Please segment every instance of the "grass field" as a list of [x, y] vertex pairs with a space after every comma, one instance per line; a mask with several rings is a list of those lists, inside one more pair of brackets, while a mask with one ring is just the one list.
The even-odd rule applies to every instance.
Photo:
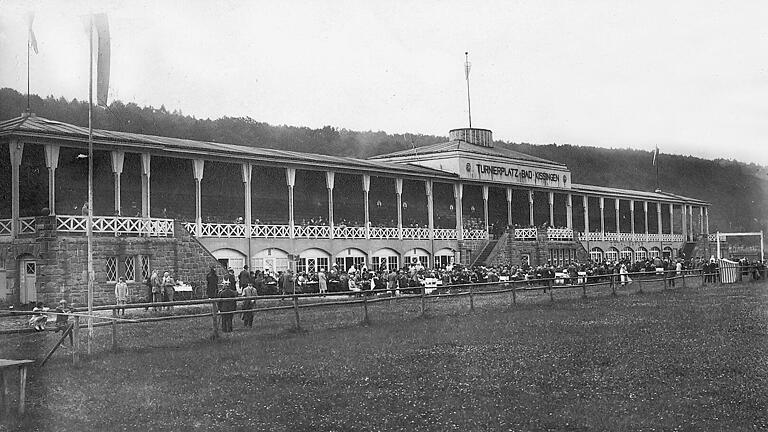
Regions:
[[[210, 318], [119, 326], [121, 351], [109, 353], [110, 329], [99, 327], [93, 356], [76, 369], [65, 353], [59, 353], [44, 367], [30, 370], [27, 417], [1, 422], [0, 430], [178, 430], [375, 431], [380, 430], [459, 431], [477, 430], [628, 431], [652, 430], [731, 431], [768, 430], [768, 285], [755, 283], [732, 286], [678, 289], [673, 291], [594, 296], [580, 300], [581, 292], [557, 294], [553, 303], [547, 294], [522, 295], [514, 307], [509, 294], [475, 298], [475, 312], [470, 314], [467, 297], [429, 300], [427, 318], [418, 318], [419, 301], [382, 302], [370, 306], [371, 325], [361, 326], [362, 313], [359, 307], [332, 307], [302, 312], [302, 331], [291, 330], [293, 311], [258, 315], [253, 330], [243, 330], [238, 319], [235, 333], [211, 342]], [[28, 337], [0, 339], [0, 358], [41, 358], [53, 342], [53, 335], [33, 335]]]

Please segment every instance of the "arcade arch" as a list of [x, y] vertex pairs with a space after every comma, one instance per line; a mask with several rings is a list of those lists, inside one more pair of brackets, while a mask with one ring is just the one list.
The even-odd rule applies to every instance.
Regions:
[[252, 255], [252, 268], [256, 270], [278, 272], [287, 270], [289, 268], [288, 255], [286, 251], [276, 248], [267, 248]]
[[243, 268], [246, 263], [246, 255], [236, 250], [227, 248], [223, 248], [213, 251], [212, 250], [212, 255], [217, 259], [220, 264], [235, 271], [235, 273], [239, 273]]
[[380, 268], [384, 267], [389, 270], [398, 270], [400, 266], [399, 260], [400, 256], [398, 252], [392, 249], [388, 248], [382, 248], [373, 253], [371, 258], [372, 268]]
[[347, 272], [352, 266], [356, 266], [361, 269], [365, 264], [367, 260], [367, 254], [361, 250], [356, 248], [348, 248], [341, 251], [336, 254], [334, 264], [338, 267], [339, 271], [343, 271]]
[[428, 268], [429, 266], [429, 259], [430, 255], [428, 251], [424, 249], [418, 248], [414, 248], [408, 250], [404, 255], [404, 262], [407, 264], [415, 264], [417, 261], [420, 262], [423, 267]]

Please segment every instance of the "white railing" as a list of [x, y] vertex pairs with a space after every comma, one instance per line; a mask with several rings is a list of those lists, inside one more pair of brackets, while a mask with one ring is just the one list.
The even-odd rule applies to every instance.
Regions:
[[365, 227], [354, 227], [342, 226], [334, 226], [334, 238], [343, 239], [364, 239], [366, 236], [366, 232]]
[[[173, 219], [155, 219], [128, 217], [93, 217], [93, 232], [97, 234], [116, 234], [136, 235], [147, 234], [151, 236], [173, 236]], [[87, 233], [87, 216], [56, 216], [56, 227], [57, 231], [79, 233]]]
[[12, 220], [10, 219], [0, 219], [0, 235], [10, 235], [12, 231]]
[[35, 221], [35, 217], [26, 217], [24, 218], [19, 218], [19, 234], [31, 234], [36, 232]]
[[465, 240], [483, 240], [488, 238], [488, 234], [486, 230], [469, 230], [465, 229], [463, 232], [463, 236]]
[[547, 228], [547, 234], [548, 240], [553, 241], [572, 241], [574, 237], [573, 236], [573, 230], [568, 228]]
[[330, 238], [330, 226], [320, 226], [312, 225], [304, 226], [298, 225], [294, 227], [294, 234], [296, 238]]
[[403, 227], [403, 238], [405, 239], [424, 240], [428, 240], [430, 237], [429, 232], [429, 228], [419, 228]]
[[645, 241], [652, 242], [660, 242], [661, 240], [661, 235], [659, 234], [649, 234], [651, 233], [647, 234], [647, 240]]
[[455, 240], [458, 238], [457, 234], [457, 230], [453, 229], [434, 229], [434, 240]]
[[514, 240], [525, 241], [531, 241], [532, 239], [534, 242], [537, 238], [537, 228], [515, 228], [514, 233]]
[[607, 241], [620, 241], [621, 239], [619, 233], [604, 232], [604, 240]]
[[182, 226], [190, 233], [194, 235], [196, 235], [196, 223], [192, 222], [182, 222]]
[[208, 223], [201, 223], [201, 237], [237, 238], [245, 238], [245, 224], [230, 224]]
[[[717, 234], [708, 234], [708, 241], [711, 242], [716, 242], [717, 240]], [[682, 234], [680, 234], [680, 240], [678, 241], [682, 241]]]
[[398, 227], [370, 227], [370, 238], [375, 239], [399, 239]]
[[290, 238], [290, 225], [251, 225], [251, 237], [258, 238]]

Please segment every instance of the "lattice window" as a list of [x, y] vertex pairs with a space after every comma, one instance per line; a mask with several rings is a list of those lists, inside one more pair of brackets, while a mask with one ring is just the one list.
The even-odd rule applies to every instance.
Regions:
[[142, 281], [149, 278], [151, 274], [150, 271], [150, 261], [149, 256], [142, 255], [140, 257], [141, 275]]
[[117, 279], [117, 257], [106, 257], [105, 264], [106, 280], [109, 282], [115, 282]]
[[660, 257], [661, 253], [660, 249], [656, 247], [653, 247], [649, 252], [649, 257], [651, 258], [655, 258]]
[[123, 264], [124, 262], [124, 276], [126, 281], [135, 281], [135, 274], [136, 276], [135, 267], [135, 260], [133, 256], [124, 257]]
[[339, 270], [341, 270], [346, 271], [347, 269], [345, 267], [345, 259], [342, 257], [338, 257], [336, 258], [335, 259], [335, 263], [337, 266]]
[[598, 263], [603, 261], [603, 253], [602, 249], [595, 247], [596, 248], [592, 248], [589, 254], [591, 260]]
[[317, 270], [328, 271], [329, 259], [326, 257], [319, 257], [321, 258], [317, 258], [317, 264], [316, 262]]

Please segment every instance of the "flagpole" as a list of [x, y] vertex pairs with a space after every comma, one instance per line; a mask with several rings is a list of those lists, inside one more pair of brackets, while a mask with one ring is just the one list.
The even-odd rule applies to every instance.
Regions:
[[470, 66], [468, 60], [468, 52], [465, 52], [465, 75], [467, 83], [467, 92], [468, 106], [468, 110], [469, 128], [471, 128], [472, 127], [471, 122], [471, 109], [470, 94], [469, 71]]
[[28, 30], [28, 34], [27, 55], [27, 113], [31, 112], [30, 103], [30, 56], [31, 34], [31, 30]]
[[87, 234], [87, 259], [88, 315], [88, 336], [87, 347], [89, 356], [92, 351], [93, 327], [93, 310], [94, 284], [93, 251], [92, 241], [93, 233], [93, 130], [92, 126], [93, 88], [93, 14], [89, 19], [89, 96], [88, 121], [89, 125], [88, 140], [88, 193]]
[[659, 157], [658, 146], [656, 149], [656, 161], [655, 165], [656, 169], [656, 191], [660, 191], [659, 184]]

